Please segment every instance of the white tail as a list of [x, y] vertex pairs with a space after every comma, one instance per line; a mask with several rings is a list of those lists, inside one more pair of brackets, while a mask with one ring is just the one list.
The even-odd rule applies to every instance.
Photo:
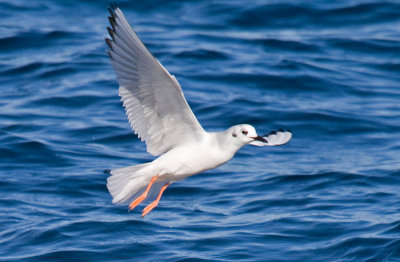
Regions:
[[111, 171], [111, 176], [107, 180], [107, 187], [109, 191], [113, 198], [113, 204], [121, 204], [126, 202], [139, 193], [141, 189], [145, 188], [155, 174], [151, 174], [149, 163], [148, 163], [117, 169]]

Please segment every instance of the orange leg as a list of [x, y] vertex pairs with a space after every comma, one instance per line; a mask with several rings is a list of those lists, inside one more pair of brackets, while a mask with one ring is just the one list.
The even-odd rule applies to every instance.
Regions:
[[142, 217], [144, 217], [146, 215], [157, 206], [162, 195], [165, 190], [170, 184], [170, 182], [168, 182], [162, 187], [156, 200], [155, 200], [150, 204], [143, 210]]
[[150, 191], [151, 187], [155, 181], [158, 177], [160, 175], [157, 175], [152, 178], [145, 191], [129, 205], [129, 210], [132, 210], [138, 205], [146, 198], [149, 191]]

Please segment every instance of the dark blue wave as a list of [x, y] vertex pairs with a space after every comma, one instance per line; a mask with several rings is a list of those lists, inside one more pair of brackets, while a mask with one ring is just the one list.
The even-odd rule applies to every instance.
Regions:
[[261, 135], [280, 128], [291, 129], [293, 140], [283, 147], [260, 148], [248, 146], [240, 150], [232, 161], [218, 168], [173, 184], [166, 191], [158, 207], [143, 219], [140, 215], [141, 208], [129, 213], [126, 206], [114, 206], [106, 187], [106, 181], [111, 169], [148, 162], [154, 159], [132, 131], [118, 96], [118, 86], [106, 54], [107, 1], [34, 1], [18, 0], [0, 5], [0, 114], [0, 261], [363, 261], [398, 261], [400, 257], [400, 193], [399, 137], [400, 61], [400, 5], [395, 1], [256, 1], [153, 1], [117, 2], [147, 46], [168, 70], [176, 76], [192, 109], [205, 129], [215, 131], [240, 123], [253, 124]]

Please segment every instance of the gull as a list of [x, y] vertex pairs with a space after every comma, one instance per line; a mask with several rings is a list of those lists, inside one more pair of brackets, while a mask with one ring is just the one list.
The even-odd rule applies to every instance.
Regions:
[[110, 13], [109, 20], [111, 27], [107, 27], [110, 37], [105, 39], [109, 48], [108, 54], [119, 84], [119, 94], [132, 128], [139, 138], [146, 143], [147, 152], [154, 156], [160, 156], [151, 162], [112, 170], [107, 180], [107, 187], [113, 199], [114, 204], [128, 203], [131, 211], [144, 200], [156, 195], [155, 200], [145, 207], [141, 215], [144, 216], [157, 206], [164, 191], [170, 184], [201, 172], [218, 167], [231, 159], [239, 149], [248, 144], [258, 146], [273, 146], [285, 144], [291, 139], [292, 135], [290, 131], [279, 130], [260, 137], [254, 127], [248, 124], [235, 125], [221, 132], [206, 132], [196, 118], [189, 106], [178, 82], [149, 51], [129, 24], [121, 10], [117, 6], [109, 8]]

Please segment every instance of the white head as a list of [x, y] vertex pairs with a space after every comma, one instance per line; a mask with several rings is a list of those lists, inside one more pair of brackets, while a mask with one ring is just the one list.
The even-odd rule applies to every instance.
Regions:
[[242, 146], [243, 146], [257, 140], [257, 141], [261, 141], [265, 142], [267, 141], [263, 138], [257, 135], [255, 128], [253, 126], [246, 124], [240, 124], [242, 125], [237, 125], [232, 127], [228, 129], [233, 140]]

